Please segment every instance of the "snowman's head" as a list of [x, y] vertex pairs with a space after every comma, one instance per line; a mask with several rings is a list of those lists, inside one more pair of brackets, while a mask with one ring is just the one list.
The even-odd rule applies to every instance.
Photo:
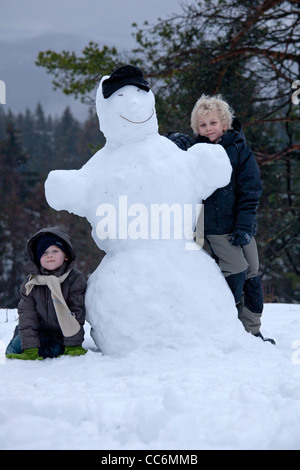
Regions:
[[100, 125], [100, 128], [108, 141], [121, 144], [138, 141], [142, 140], [149, 135], [158, 132], [158, 126], [155, 109], [155, 98], [149, 87], [148, 83], [144, 78], [142, 71], [136, 67], [128, 65], [119, 68], [110, 76], [104, 76], [101, 81], [97, 92], [96, 103], [96, 107]]

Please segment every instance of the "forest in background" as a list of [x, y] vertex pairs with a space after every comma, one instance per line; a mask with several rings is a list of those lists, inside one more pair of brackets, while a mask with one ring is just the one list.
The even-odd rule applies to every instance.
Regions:
[[[161, 135], [170, 129], [190, 133], [190, 114], [195, 102], [202, 93], [213, 94], [221, 93], [233, 108], [237, 117], [241, 120], [248, 143], [253, 150], [260, 168], [264, 191], [258, 213], [258, 242], [265, 295], [265, 301], [300, 302], [300, 114], [299, 104], [291, 99], [295, 94], [292, 86], [300, 77], [299, 38], [300, 0], [245, 0], [201, 0], [182, 4], [182, 13], [166, 20], [159, 19], [155, 25], [133, 25], [137, 47], [126, 54], [105, 46], [101, 50], [96, 43], [89, 43], [80, 56], [68, 51], [40, 51], [36, 64], [53, 76], [53, 84], [64, 92], [91, 104], [91, 96], [103, 75], [109, 74], [117, 67], [125, 63], [132, 63], [142, 68], [156, 97], [156, 107]], [[71, 229], [71, 233], [78, 256], [80, 269], [88, 276], [94, 270], [102, 256], [91, 239], [89, 223], [68, 213], [52, 211], [45, 201], [43, 184], [50, 170], [58, 168], [80, 168], [104, 142], [93, 105], [88, 120], [80, 125], [67, 109], [61, 118], [46, 117], [40, 105], [34, 113], [28, 112], [24, 115], [0, 114], [1, 230], [1, 242], [0, 306], [16, 306], [19, 285], [24, 276], [26, 256], [24, 245], [29, 235], [45, 225], [60, 223]]]
[[46, 117], [42, 107], [39, 103], [34, 112], [28, 110], [15, 116], [11, 111], [5, 113], [0, 106], [0, 168], [1, 180], [0, 191], [1, 195], [0, 218], [0, 308], [15, 308], [19, 300], [19, 290], [22, 282], [27, 273], [26, 266], [28, 260], [26, 245], [28, 238], [42, 228], [59, 224], [70, 233], [76, 254], [78, 268], [88, 277], [96, 268], [104, 255], [96, 246], [91, 236], [91, 228], [87, 220], [65, 211], [57, 212], [48, 206], [44, 192], [44, 183], [50, 171], [56, 169], [79, 169], [104, 143], [104, 137], [100, 131], [97, 116], [92, 112], [85, 123], [78, 122], [67, 107], [62, 116], [54, 119], [50, 116]]

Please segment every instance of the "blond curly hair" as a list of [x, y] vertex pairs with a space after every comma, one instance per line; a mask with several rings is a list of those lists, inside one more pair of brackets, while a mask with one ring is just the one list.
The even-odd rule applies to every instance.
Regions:
[[212, 111], [217, 111], [220, 117], [222, 124], [229, 129], [231, 128], [234, 115], [232, 108], [228, 104], [223, 98], [222, 95], [209, 96], [203, 94], [197, 101], [192, 111], [191, 116], [191, 126], [193, 131], [195, 135], [199, 135], [198, 124], [198, 118]]

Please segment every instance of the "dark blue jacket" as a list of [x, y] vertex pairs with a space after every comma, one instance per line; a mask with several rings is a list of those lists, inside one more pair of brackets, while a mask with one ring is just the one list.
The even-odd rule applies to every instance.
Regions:
[[[259, 170], [253, 153], [247, 144], [243, 133], [241, 129], [241, 125], [237, 119], [233, 120], [233, 129], [226, 132], [221, 138], [218, 143], [225, 149], [232, 165], [232, 172], [231, 181], [226, 187], [217, 189], [213, 194], [204, 201], [204, 229], [206, 235], [231, 233], [235, 229], [245, 230], [250, 234], [255, 235], [256, 227], [256, 213], [262, 191], [262, 187]], [[209, 142], [209, 140], [200, 136], [193, 139], [187, 136], [180, 134], [170, 134], [166, 136], [174, 141], [181, 148], [185, 150], [196, 143]], [[180, 145], [175, 135], [184, 137], [184, 139], [180, 139]]]

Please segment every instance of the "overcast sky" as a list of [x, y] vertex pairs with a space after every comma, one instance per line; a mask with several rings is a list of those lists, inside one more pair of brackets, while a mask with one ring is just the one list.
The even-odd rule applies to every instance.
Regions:
[[[6, 101], [5, 110], [9, 108], [14, 112], [24, 112], [25, 108], [34, 109], [39, 101], [43, 105], [46, 114], [59, 115], [68, 104], [77, 118], [82, 116], [82, 109], [88, 110], [72, 97], [67, 97], [59, 91], [52, 91], [51, 76], [47, 75], [45, 69], [36, 67], [34, 63], [40, 50], [52, 49], [58, 52], [65, 50], [74, 50], [78, 53], [92, 40], [100, 45], [116, 46], [118, 50], [130, 50], [135, 44], [132, 34], [133, 32], [132, 23], [136, 22], [141, 27], [146, 20], [151, 24], [156, 24], [158, 18], [166, 19], [182, 10], [180, 4], [182, 0], [0, 0], [0, 79], [6, 83]], [[186, 4], [193, 0], [184, 0]]]
[[0, 23], [1, 39], [12, 39], [36, 36], [47, 33], [67, 33], [87, 36], [96, 41], [111, 41], [119, 45], [131, 44], [131, 25], [134, 21], [141, 25], [146, 19], [150, 22], [155, 22], [158, 17], [165, 18], [181, 10], [178, 0], [0, 0]]

